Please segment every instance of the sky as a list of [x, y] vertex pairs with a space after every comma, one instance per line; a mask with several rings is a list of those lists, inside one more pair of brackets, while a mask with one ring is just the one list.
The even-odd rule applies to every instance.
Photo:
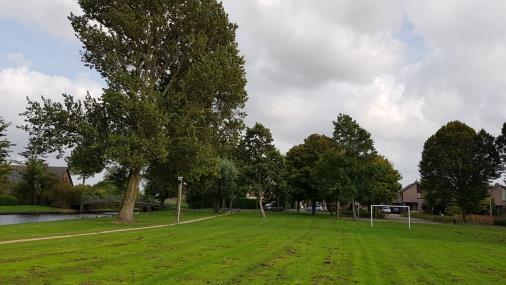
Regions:
[[[246, 61], [248, 101], [246, 108], [248, 126], [258, 121], [271, 129], [277, 146], [283, 153], [313, 133], [332, 134], [332, 122], [340, 112], [348, 114], [371, 133], [378, 151], [390, 160], [403, 176], [402, 184], [406, 185], [419, 178], [418, 165], [425, 140], [448, 121], [461, 120], [477, 130], [482, 128], [497, 136], [506, 118], [506, 9], [506, 1], [431, 0], [419, 1], [385, 0], [320, 0], [316, 1], [290, 0], [224, 0], [223, 4], [231, 20], [238, 24], [237, 41]], [[7, 133], [15, 145], [12, 159], [20, 159], [19, 153], [26, 146], [27, 134], [13, 126], [23, 124], [21, 114], [26, 106], [26, 97], [37, 99], [40, 95], [60, 101], [62, 92], [81, 97], [88, 91], [95, 96], [99, 96], [104, 83], [96, 71], [86, 68], [80, 61], [81, 45], [74, 35], [67, 18], [70, 12], [79, 13], [79, 6], [75, 0], [0, 0], [0, 116], [13, 124]], [[49, 162], [54, 165], [65, 165], [64, 161], [50, 157]]]

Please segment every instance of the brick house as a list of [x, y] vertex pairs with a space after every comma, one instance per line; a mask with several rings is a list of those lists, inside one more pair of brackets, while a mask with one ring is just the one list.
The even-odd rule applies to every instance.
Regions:
[[[74, 185], [68, 168], [66, 167], [61, 167], [47, 166], [47, 169], [48, 173], [52, 174], [62, 182], [67, 183], [72, 186]], [[19, 183], [22, 179], [26, 166], [24, 165], [10, 165], [11, 171], [10, 176], [9, 174], [8, 181], [11, 183]]]
[[506, 208], [506, 187], [497, 183], [494, 185], [490, 186], [489, 192], [492, 199], [493, 199], [493, 203], [495, 203], [495, 207], [500, 208]]
[[404, 188], [399, 192], [399, 196], [397, 202], [397, 204], [403, 205], [410, 206], [411, 210], [416, 211], [421, 211], [425, 209], [424, 199], [423, 198], [423, 194], [420, 183], [416, 180], [414, 183], [410, 184]]

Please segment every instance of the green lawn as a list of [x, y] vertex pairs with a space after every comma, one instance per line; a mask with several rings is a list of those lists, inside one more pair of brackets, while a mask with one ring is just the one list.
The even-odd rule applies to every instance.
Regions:
[[[194, 223], [172, 227], [94, 236], [6, 245], [0, 245], [0, 284], [214, 284], [502, 284], [506, 278], [506, 229], [492, 226], [414, 225], [409, 231], [404, 223], [388, 222], [377, 222], [375, 228], [370, 228], [368, 222], [338, 221], [331, 217], [322, 215], [314, 217], [303, 214], [270, 213], [266, 220], [259, 219], [257, 213], [246, 212]], [[88, 230], [99, 227], [114, 227], [122, 225], [110, 225], [106, 220], [94, 221], [71, 221], [46, 223], [44, 233], [49, 233], [49, 228], [59, 228], [67, 231]], [[42, 234], [34, 225], [0, 226], [0, 239], [24, 236], [34, 236], [33, 231]], [[141, 225], [166, 221], [167, 212], [142, 215], [138, 217]], [[208, 214], [200, 212], [185, 212], [185, 218]]]
[[10, 213], [43, 213], [54, 212], [69, 211], [62, 209], [45, 206], [22, 205], [14, 205], [12, 206], [0, 206], [0, 212], [1, 214]]

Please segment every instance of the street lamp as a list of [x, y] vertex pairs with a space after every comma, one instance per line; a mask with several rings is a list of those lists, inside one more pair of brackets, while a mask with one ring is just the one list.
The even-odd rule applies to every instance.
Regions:
[[177, 224], [181, 223], [180, 222], [181, 206], [182, 192], [183, 182], [183, 178], [184, 177], [180, 176], [178, 178], [179, 183], [178, 188], [177, 205]]

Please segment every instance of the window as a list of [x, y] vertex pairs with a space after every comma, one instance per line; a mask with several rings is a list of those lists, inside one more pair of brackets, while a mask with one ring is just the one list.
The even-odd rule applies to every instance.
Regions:
[[502, 189], [502, 201], [506, 201], [506, 189]]
[[423, 199], [422, 193], [417, 193], [417, 199]]

